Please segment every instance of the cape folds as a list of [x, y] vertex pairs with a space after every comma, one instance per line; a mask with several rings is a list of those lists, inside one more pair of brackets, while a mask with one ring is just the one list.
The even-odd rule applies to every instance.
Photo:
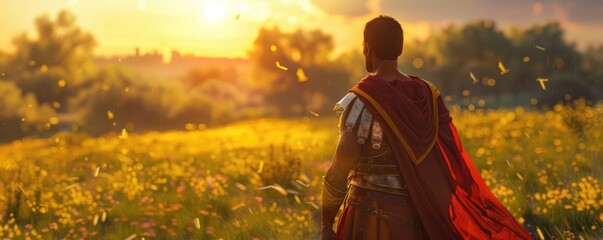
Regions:
[[358, 95], [360, 99], [374, 116], [384, 121], [384, 135], [392, 145], [394, 154], [413, 200], [430, 239], [533, 239], [490, 191], [461, 144], [457, 131], [437, 89], [430, 83], [416, 76], [411, 76], [411, 81], [388, 81], [375, 76], [368, 76], [350, 90]]

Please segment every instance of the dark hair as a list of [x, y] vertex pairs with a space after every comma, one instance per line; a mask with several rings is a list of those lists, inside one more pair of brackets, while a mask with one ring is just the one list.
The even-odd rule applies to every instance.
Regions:
[[398, 21], [391, 17], [383, 15], [381, 15], [366, 23], [364, 30], [364, 43], [368, 45], [370, 51], [374, 53], [377, 58], [381, 60], [395, 60], [402, 54], [404, 38], [402, 28]]

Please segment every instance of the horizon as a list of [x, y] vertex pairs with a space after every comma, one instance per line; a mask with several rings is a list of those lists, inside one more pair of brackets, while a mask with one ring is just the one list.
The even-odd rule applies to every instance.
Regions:
[[[60, 10], [66, 10], [76, 15], [77, 25], [94, 36], [98, 44], [95, 50], [95, 56], [116, 57], [133, 55], [134, 49], [139, 48], [141, 55], [156, 52], [164, 55], [173, 51], [197, 57], [247, 59], [251, 47], [260, 27], [276, 27], [287, 32], [297, 29], [319, 29], [332, 35], [336, 47], [333, 54], [340, 54], [352, 49], [359, 49], [361, 45], [362, 29], [366, 21], [379, 14], [391, 15], [402, 23], [408, 43], [415, 39], [425, 39], [432, 33], [450, 24], [458, 25], [481, 20], [493, 20], [499, 30], [506, 32], [513, 26], [524, 28], [553, 21], [559, 22], [565, 31], [565, 39], [583, 52], [587, 46], [603, 46], [603, 34], [603, 21], [596, 13], [596, 9], [603, 9], [603, 3], [590, 0], [575, 1], [571, 3], [560, 1], [549, 1], [543, 4], [537, 1], [525, 2], [492, 3], [484, 0], [462, 0], [467, 4], [471, 4], [479, 10], [456, 9], [448, 12], [445, 0], [438, 4], [415, 3], [411, 4], [396, 4], [391, 1], [364, 1], [354, 0], [352, 4], [343, 4], [339, 1], [326, 3], [310, 0], [297, 1], [287, 0], [274, 0], [261, 2], [246, 0], [232, 0], [224, 1], [206, 0], [202, 1], [182, 0], [177, 3], [170, 3], [147, 0], [139, 0], [96, 2], [72, 0], [55, 1], [38, 3], [33, 0], [26, 0], [18, 3], [2, 4], [9, 14], [0, 15], [0, 25], [8, 33], [0, 37], [0, 52], [10, 52], [14, 49], [11, 40], [25, 31], [31, 38], [34, 28], [34, 22], [37, 17], [47, 14], [53, 19]], [[495, 7], [501, 10], [483, 14], [482, 10]]]

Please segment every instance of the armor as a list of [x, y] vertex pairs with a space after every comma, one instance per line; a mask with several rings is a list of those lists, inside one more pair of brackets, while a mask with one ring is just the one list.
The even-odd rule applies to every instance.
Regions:
[[335, 111], [336, 115], [336, 116], [340, 116], [344, 111], [348, 104], [357, 97], [355, 93], [352, 93], [350, 92], [342, 98], [339, 102], [335, 104], [333, 111]]
[[[347, 132], [352, 132], [353, 128], [358, 124], [358, 130], [356, 135], [358, 144], [363, 145], [358, 163], [348, 176], [348, 184], [351, 186], [376, 191], [399, 195], [408, 196], [408, 190], [401, 174], [399, 168], [388, 143], [384, 141], [382, 125], [379, 119], [375, 118], [354, 93], [349, 93], [336, 104], [334, 110], [338, 116], [345, 111], [349, 105], [351, 108], [345, 122], [345, 127]], [[366, 145], [368, 139], [372, 142]]]

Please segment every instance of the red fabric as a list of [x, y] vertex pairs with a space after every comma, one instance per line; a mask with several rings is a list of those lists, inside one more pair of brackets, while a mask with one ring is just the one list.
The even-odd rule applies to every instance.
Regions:
[[[390, 143], [399, 145], [392, 148], [415, 205], [430, 239], [533, 239], [492, 193], [487, 186], [462, 146], [455, 127], [442, 99], [438, 97], [438, 119], [439, 127], [435, 146], [428, 148], [436, 132], [432, 93], [426, 82], [416, 76], [412, 76], [413, 81], [387, 81], [370, 75], [355, 86], [369, 95], [392, 120], [394, 126], [384, 124], [384, 133]], [[429, 151], [424, 160], [417, 165], [412, 162], [410, 156], [394, 133], [395, 128], [399, 131], [416, 155]], [[370, 111], [385, 124], [383, 117], [367, 98], [360, 97]]]

